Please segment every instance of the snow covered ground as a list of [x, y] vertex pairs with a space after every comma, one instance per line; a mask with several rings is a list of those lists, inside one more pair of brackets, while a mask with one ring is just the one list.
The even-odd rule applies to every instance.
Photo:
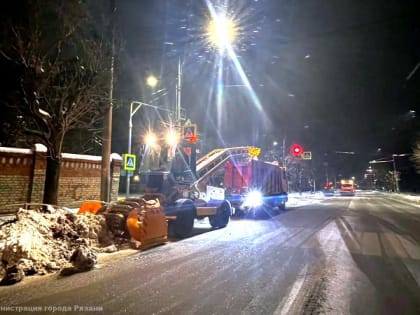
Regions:
[[401, 200], [407, 201], [417, 205], [420, 206], [420, 195], [409, 194], [401, 193], [382, 193], [385, 194], [391, 198]]
[[[339, 197], [338, 193], [332, 196], [326, 196], [321, 192], [309, 193], [311, 192], [304, 192], [302, 193], [289, 193], [289, 200], [286, 205], [286, 208], [293, 208], [308, 205], [319, 203], [325, 200], [330, 198]], [[356, 196], [359, 194], [367, 195], [371, 194], [372, 195], [385, 195], [389, 198], [406, 201], [420, 206], [420, 195], [409, 194], [403, 193], [393, 193], [370, 191], [356, 191]]]
[[286, 204], [286, 209], [288, 209], [302, 206], [314, 204], [322, 202], [326, 198], [322, 192], [316, 192], [312, 193], [308, 192], [304, 192], [300, 193], [289, 193], [288, 197], [289, 197], [288, 201]]
[[[340, 197], [338, 193], [332, 196], [326, 196], [320, 191], [316, 192], [308, 192], [296, 193], [298, 192], [289, 193], [289, 199], [286, 204], [286, 208], [291, 209], [289, 208], [294, 208], [307, 205], [316, 204], [328, 199], [336, 197]], [[397, 194], [395, 193], [389, 193], [373, 191], [358, 191], [355, 195], [361, 194], [365, 195], [367, 194], [378, 195], [382, 194], [392, 198], [408, 201], [420, 205], [420, 195], [413, 195], [402, 193]], [[121, 195], [120, 198], [125, 198], [125, 195]]]

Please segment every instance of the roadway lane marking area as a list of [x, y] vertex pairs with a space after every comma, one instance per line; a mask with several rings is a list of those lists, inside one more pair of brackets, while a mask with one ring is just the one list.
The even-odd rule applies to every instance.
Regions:
[[283, 300], [273, 313], [273, 314], [278, 315], [282, 315], [289, 314], [289, 311], [295, 300], [296, 300], [305, 280], [308, 267], [306, 264], [301, 273], [302, 275], [299, 277], [297, 279], [294, 283], [288, 295]]
[[338, 250], [344, 250], [352, 254], [358, 254], [370, 256], [388, 257], [405, 259], [420, 260], [420, 247], [414, 242], [410, 240], [405, 236], [387, 232], [386, 233], [364, 232], [345, 232], [333, 229], [331, 224], [329, 227], [318, 231], [311, 229], [303, 229], [296, 238], [300, 238], [306, 234], [307, 238], [301, 245], [297, 240], [289, 239], [285, 245], [286, 248], [297, 247], [307, 249], [321, 249], [327, 252], [333, 252]]
[[346, 242], [343, 238], [338, 229], [335, 223], [330, 224], [319, 231], [315, 230], [312, 230], [312, 233], [308, 234], [311, 236], [302, 244], [301, 248], [321, 248], [321, 247], [325, 250], [333, 251], [337, 249], [346, 247]]
[[343, 242], [344, 242], [344, 246], [347, 247], [348, 251], [351, 253], [356, 254], [360, 254], [361, 252], [361, 247], [359, 239], [360, 240], [361, 239], [360, 234], [362, 233], [350, 233], [348, 230], [346, 234], [345, 232], [342, 236]]
[[382, 256], [381, 246], [379, 240], [378, 234], [376, 233], [367, 232], [363, 232], [361, 236], [361, 250], [362, 254], [366, 255], [377, 256]]
[[407, 252], [408, 256], [413, 259], [418, 260], [420, 260], [420, 247], [413, 242], [401, 235], [397, 235], [397, 237], [401, 244]]
[[408, 254], [397, 235], [393, 233], [382, 233], [381, 235], [380, 233], [381, 243], [382, 243], [387, 256], [392, 257], [408, 258]]

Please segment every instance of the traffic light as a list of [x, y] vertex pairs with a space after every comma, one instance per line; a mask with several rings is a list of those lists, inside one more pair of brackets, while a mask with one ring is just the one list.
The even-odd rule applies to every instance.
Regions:
[[185, 139], [187, 140], [187, 141], [193, 144], [196, 144], [198, 141], [198, 137], [197, 135], [193, 135]]
[[303, 149], [301, 145], [297, 144], [293, 144], [291, 148], [291, 152], [293, 156], [298, 157], [302, 155], [303, 151]]

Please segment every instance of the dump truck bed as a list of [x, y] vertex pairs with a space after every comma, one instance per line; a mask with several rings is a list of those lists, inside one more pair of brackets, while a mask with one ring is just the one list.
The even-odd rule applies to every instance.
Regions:
[[225, 188], [229, 189], [230, 191], [238, 193], [247, 191], [251, 189], [257, 189], [265, 195], [278, 195], [287, 193], [287, 184], [284, 169], [276, 165], [261, 161], [255, 160], [251, 160], [250, 162], [242, 163], [227, 163], [225, 171], [224, 182]]

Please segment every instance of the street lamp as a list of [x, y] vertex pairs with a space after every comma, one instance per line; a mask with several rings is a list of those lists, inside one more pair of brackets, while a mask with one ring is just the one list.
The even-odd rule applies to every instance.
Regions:
[[149, 75], [146, 79], [146, 84], [151, 87], [154, 88], [156, 87], [158, 83], [158, 79], [153, 75]]
[[399, 190], [398, 176], [397, 173], [396, 162], [395, 157], [400, 157], [410, 155], [408, 154], [392, 154], [392, 160], [374, 160], [369, 162], [369, 164], [387, 163], [391, 163], [392, 161], [393, 167], [393, 175], [395, 190], [398, 194]]
[[[132, 128], [133, 126], [132, 119], [136, 112], [143, 106], [166, 112], [173, 113], [173, 111], [153, 105], [138, 101], [132, 101], [130, 104], [130, 113], [128, 125], [129, 127], [128, 139], [128, 143], [127, 154], [131, 154], [132, 138]], [[130, 176], [127, 171], [126, 188], [126, 195], [127, 199], [129, 197], [130, 187]]]
[[219, 48], [220, 51], [222, 51], [234, 42], [237, 34], [237, 27], [234, 22], [234, 21], [222, 14], [217, 15], [215, 13], [207, 27], [207, 34], [209, 42]]

